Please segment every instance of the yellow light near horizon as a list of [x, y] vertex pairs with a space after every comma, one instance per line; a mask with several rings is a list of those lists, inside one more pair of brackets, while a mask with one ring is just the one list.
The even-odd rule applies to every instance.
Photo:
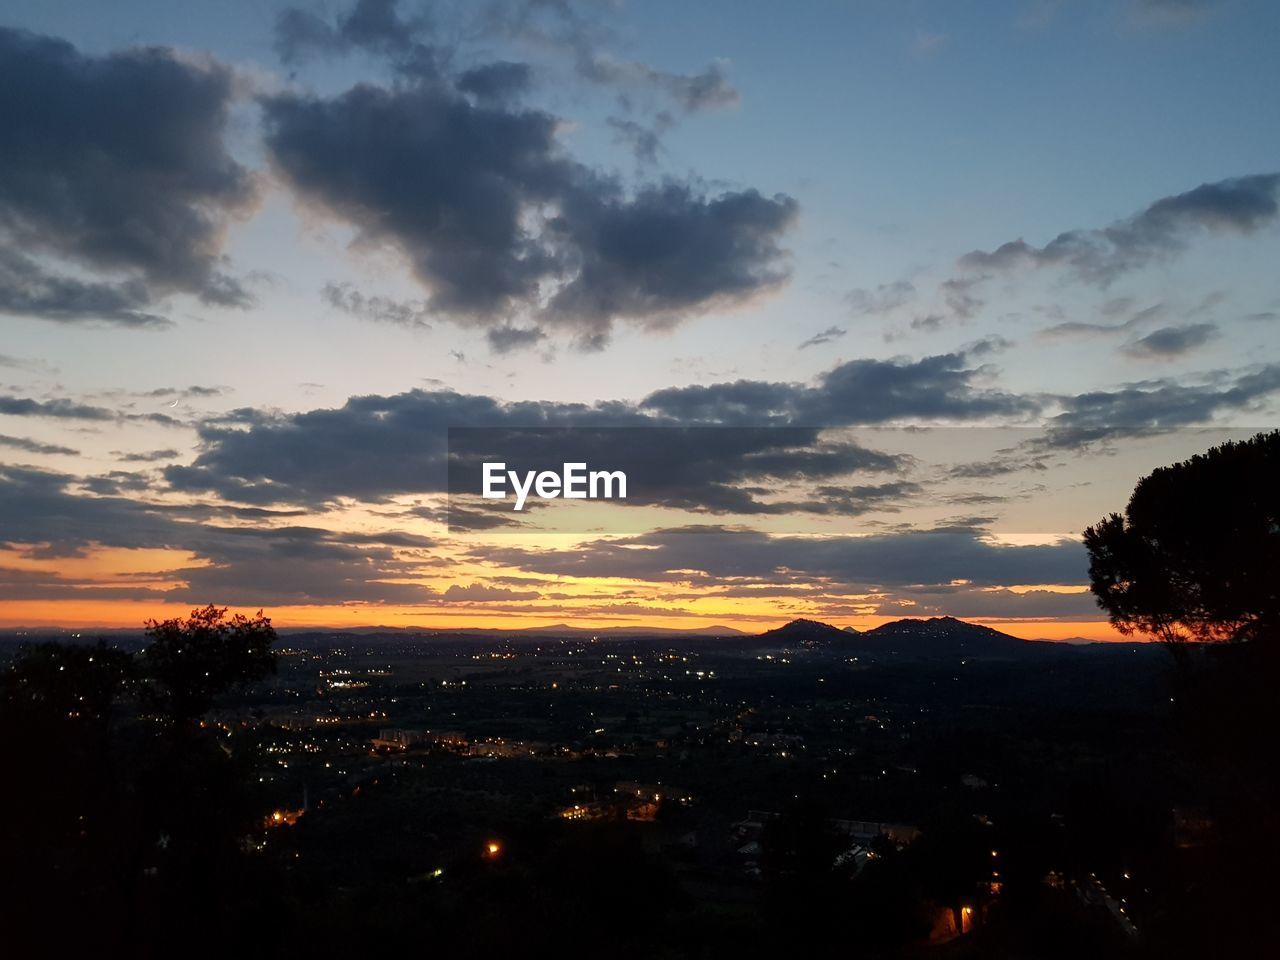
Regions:
[[[695, 607], [696, 612], [674, 611], [670, 614], [603, 615], [589, 612], [579, 615], [559, 610], [544, 611], [531, 604], [526, 611], [486, 610], [481, 606], [397, 606], [370, 604], [326, 605], [269, 605], [263, 610], [277, 628], [330, 628], [339, 630], [368, 626], [391, 626], [444, 631], [466, 628], [497, 629], [547, 628], [568, 621], [581, 628], [605, 629], [616, 626], [691, 629], [716, 625], [757, 633], [802, 615], [821, 620], [821, 614], [768, 607], [746, 610], [729, 605], [721, 609]], [[137, 600], [0, 600], [0, 628], [140, 629], [146, 620], [185, 616], [203, 600], [193, 597], [188, 601], [161, 603]], [[1123, 637], [1106, 621], [1007, 620], [970, 617], [964, 619], [1025, 639], [1065, 640], [1079, 637], [1091, 641], [1135, 641], [1143, 638]], [[899, 617], [840, 617], [828, 617], [837, 625], [867, 630]], [[231, 606], [231, 613], [255, 614], [259, 606]]]

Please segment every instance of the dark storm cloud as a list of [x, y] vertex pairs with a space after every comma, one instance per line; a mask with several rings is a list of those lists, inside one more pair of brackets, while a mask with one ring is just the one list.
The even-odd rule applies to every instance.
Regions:
[[415, 275], [430, 290], [429, 308], [456, 321], [481, 326], [503, 326], [520, 313], [572, 330], [587, 345], [598, 345], [618, 318], [650, 326], [669, 326], [689, 315], [735, 305], [783, 284], [789, 275], [778, 240], [795, 218], [796, 203], [785, 195], [769, 198], [751, 190], [708, 196], [693, 185], [671, 181], [628, 192], [615, 180], [595, 173], [569, 159], [555, 138], [559, 120], [542, 111], [475, 104], [440, 85], [423, 83], [387, 89], [362, 84], [331, 100], [285, 93], [264, 100], [267, 145], [275, 167], [286, 182], [311, 203], [360, 229], [360, 243], [392, 246], [407, 258]]
[[950, 583], [961, 579], [977, 586], [1007, 586], [1027, 583], [1083, 585], [1087, 578], [1087, 558], [1082, 544], [1074, 541], [1038, 546], [1000, 546], [987, 541], [978, 530], [950, 529], [857, 537], [821, 538], [771, 535], [761, 532], [709, 526], [656, 531], [635, 537], [593, 541], [575, 548], [543, 551], [520, 547], [477, 548], [474, 557], [540, 575], [612, 577], [674, 582], [744, 578], [778, 583], [815, 578], [829, 583], [863, 587], [892, 587]]
[[350, 283], [328, 283], [321, 290], [321, 298], [331, 306], [350, 315], [376, 322], [411, 328], [431, 329], [427, 319], [429, 311], [422, 301], [402, 301], [380, 296], [369, 296], [360, 292]]
[[1122, 274], [1182, 251], [1196, 231], [1248, 234], [1276, 221], [1280, 207], [1277, 202], [1280, 174], [1273, 173], [1239, 177], [1201, 185], [1187, 192], [1159, 199], [1134, 216], [1101, 229], [1075, 230], [1062, 233], [1041, 248], [1017, 239], [989, 252], [973, 251], [960, 259], [960, 265], [970, 269], [1000, 271], [1023, 267], [1068, 267], [1084, 280], [1105, 286]]
[[79, 451], [68, 447], [40, 442], [28, 438], [0, 435], [0, 447], [6, 447], [29, 453], [49, 455], [64, 455], [79, 456]]
[[1141, 359], [1175, 359], [1191, 352], [1214, 338], [1218, 331], [1217, 325], [1212, 323], [1203, 323], [1182, 326], [1161, 328], [1123, 347], [1122, 351], [1129, 356]]
[[221, 253], [222, 232], [229, 217], [247, 208], [254, 196], [252, 176], [227, 153], [223, 134], [233, 93], [231, 72], [213, 62], [198, 66], [162, 48], [139, 48], [97, 57], [82, 54], [65, 41], [0, 28], [0, 126], [4, 131], [4, 148], [0, 153], [0, 235], [7, 246], [113, 276], [100, 281], [58, 276], [11, 253], [0, 264], [0, 309], [64, 320], [97, 319], [129, 325], [154, 325], [160, 320], [145, 309], [157, 297], [178, 291], [193, 294], [209, 305], [244, 306], [250, 298], [237, 280], [226, 272]]

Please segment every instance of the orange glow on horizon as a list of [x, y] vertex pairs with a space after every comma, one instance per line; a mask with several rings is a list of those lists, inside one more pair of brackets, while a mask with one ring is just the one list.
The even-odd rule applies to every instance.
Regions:
[[[690, 613], [674, 608], [669, 616], [646, 611], [643, 615], [577, 615], [566, 610], [545, 611], [530, 603], [527, 610], [485, 610], [481, 605], [417, 607], [381, 605], [266, 605], [263, 610], [277, 628], [349, 629], [379, 626], [431, 630], [548, 628], [563, 624], [585, 629], [607, 629], [616, 627], [696, 630], [714, 625], [758, 634], [800, 616], [823, 620], [821, 611], [780, 610], [766, 604], [725, 604], [721, 610]], [[186, 616], [199, 602], [158, 603], [151, 601], [77, 600], [42, 601], [12, 600], [0, 602], [0, 628], [141, 629], [146, 620]], [[990, 627], [1023, 639], [1067, 640], [1079, 638], [1092, 641], [1141, 640], [1136, 637], [1123, 637], [1107, 621], [1008, 621], [968, 616], [965, 621]], [[866, 630], [901, 617], [831, 617], [826, 619], [837, 626]], [[231, 611], [253, 615], [258, 609], [256, 605], [231, 606]]]

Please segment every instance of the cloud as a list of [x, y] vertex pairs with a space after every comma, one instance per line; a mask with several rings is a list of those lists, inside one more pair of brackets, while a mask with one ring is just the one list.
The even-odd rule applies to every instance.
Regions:
[[227, 273], [221, 250], [223, 231], [229, 219], [247, 210], [255, 198], [254, 178], [228, 154], [223, 137], [234, 89], [230, 70], [211, 61], [185, 59], [164, 48], [138, 48], [97, 57], [83, 54], [66, 41], [0, 28], [0, 116], [5, 117], [5, 148], [0, 154], [0, 236], [8, 250], [22, 249], [33, 257], [50, 257], [109, 278], [86, 280], [56, 274], [11, 251], [0, 265], [0, 309], [67, 321], [94, 319], [136, 326], [163, 323], [147, 307], [168, 293], [190, 293], [209, 305], [245, 306], [251, 298], [238, 279]]
[[642, 423], [641, 418], [625, 408], [531, 402], [504, 404], [492, 397], [461, 394], [448, 390], [415, 390], [396, 395], [351, 397], [341, 408], [267, 417], [249, 410], [229, 423], [207, 422], [198, 428], [203, 449], [192, 465], [166, 467], [165, 476], [176, 489], [215, 491], [226, 498], [245, 502], [312, 501], [344, 496], [375, 500], [400, 492], [444, 490], [447, 431], [450, 425], [515, 426]]
[[492, 328], [486, 332], [486, 336], [492, 350], [496, 353], [503, 354], [534, 346], [546, 338], [542, 330], [535, 327], [531, 328], [522, 328], [510, 326]]
[[981, 387], [982, 370], [971, 365], [965, 353], [954, 353], [923, 358], [919, 361], [862, 359], [849, 361], [820, 376], [814, 385], [749, 381], [671, 388], [655, 392], [642, 401], [643, 407], [686, 423], [783, 423], [831, 426], [869, 424], [916, 418], [961, 421], [993, 416], [1024, 416], [1040, 409], [1033, 399]]
[[737, 105], [740, 99], [738, 92], [729, 82], [722, 63], [714, 62], [700, 72], [682, 74], [663, 71], [641, 62], [617, 60], [605, 54], [590, 52], [579, 57], [576, 68], [580, 77], [595, 83], [626, 89], [653, 90], [664, 95], [685, 112], [695, 112]]
[[962, 320], [972, 318], [986, 302], [980, 298], [972, 290], [987, 278], [983, 276], [976, 277], [950, 278], [939, 284], [939, 290], [953, 316]]
[[[359, 51], [385, 59], [401, 77], [444, 81], [452, 63], [465, 59], [467, 44], [456, 38], [467, 38], [482, 49], [494, 41], [527, 45], [567, 60], [579, 80], [616, 91], [620, 105], [629, 112], [644, 107], [643, 101], [660, 100], [688, 114], [736, 105], [740, 96], [728, 79], [726, 62], [714, 61], [700, 71], [683, 73], [660, 69], [644, 62], [616, 57], [602, 48], [612, 31], [599, 15], [607, 8], [538, 0], [499, 0], [469, 9], [463, 5], [449, 12], [449, 22], [439, 27], [425, 14], [401, 15], [398, 0], [358, 0], [347, 12], [326, 18], [299, 7], [284, 8], [275, 22], [275, 48], [283, 63], [295, 65], [315, 56], [337, 56]], [[531, 65], [506, 59], [464, 67], [454, 79], [457, 89], [483, 103], [508, 103], [528, 90], [534, 76]]]
[[[201, 451], [192, 464], [166, 466], [164, 476], [173, 489], [216, 493], [229, 500], [251, 503], [323, 503], [345, 497], [378, 503], [396, 495], [442, 493], [450, 488], [448, 468], [465, 471], [488, 459], [528, 465], [584, 460], [626, 472], [631, 487], [625, 506], [659, 506], [696, 512], [754, 514], [816, 513], [853, 515], [915, 492], [914, 484], [852, 486], [843, 479], [859, 472], [900, 472], [905, 461], [844, 440], [824, 440], [816, 428], [681, 429], [673, 419], [645, 413], [630, 404], [501, 403], [491, 398], [440, 391], [413, 391], [389, 397], [352, 397], [343, 408], [280, 417], [245, 429], [209, 423], [200, 427]], [[457, 526], [479, 528], [467, 515], [481, 507], [455, 499], [464, 512]], [[772, 489], [783, 482], [801, 495], [781, 498]], [[447, 430], [460, 422], [477, 429]]]
[[964, 618], [1039, 619], [1096, 621], [1102, 617], [1092, 593], [1087, 590], [1072, 592], [1041, 590], [1015, 591], [998, 587], [948, 586], [923, 589], [901, 589], [877, 602], [874, 613], [880, 616], [912, 617], [951, 616]]
[[50, 273], [34, 261], [11, 250], [0, 250], [0, 313], [18, 316], [32, 316], [63, 323], [95, 321], [127, 327], [163, 328], [172, 325], [169, 320], [148, 310], [152, 301], [151, 294], [139, 279], [122, 282], [90, 281]]
[[539, 592], [528, 590], [516, 590], [473, 583], [467, 585], [451, 584], [441, 597], [447, 602], [469, 602], [516, 601], [531, 600], [540, 598]]
[[647, 327], [668, 328], [692, 314], [732, 308], [783, 285], [790, 277], [778, 240], [796, 219], [797, 204], [784, 194], [768, 198], [752, 189], [706, 197], [690, 184], [668, 181], [625, 196], [614, 183], [595, 180], [589, 189], [571, 190], [551, 230], [571, 249], [577, 272], [553, 294], [542, 316], [549, 322], [606, 334], [613, 318], [625, 318]]
[[[908, 496], [913, 490], [833, 485], [832, 480], [860, 470], [899, 471], [904, 463], [850, 443], [824, 441], [821, 429], [921, 419], [961, 423], [993, 417], [1022, 418], [1041, 410], [1040, 401], [983, 387], [984, 371], [968, 363], [966, 354], [948, 354], [915, 361], [857, 360], [838, 365], [809, 384], [749, 381], [661, 389], [637, 402], [615, 401], [581, 404], [527, 401], [512, 403], [445, 390], [415, 390], [395, 395], [352, 397], [341, 407], [280, 416], [242, 410], [199, 425], [201, 450], [192, 464], [166, 466], [164, 476], [176, 490], [214, 492], [230, 500], [249, 503], [321, 503], [345, 496], [375, 502], [400, 494], [444, 491], [448, 427], [503, 428], [481, 438], [511, 461], [554, 462], [551, 429], [575, 427], [574, 444], [589, 444], [598, 461], [635, 473], [653, 503], [698, 511], [753, 513], [859, 513], [871, 499]], [[756, 490], [778, 480], [801, 481], [802, 496], [773, 497]], [[664, 427], [659, 443], [615, 429]], [[678, 430], [694, 427], [740, 427], [736, 430]], [[611, 428], [592, 438], [591, 428]]]
[[540, 575], [609, 577], [657, 581], [702, 583], [744, 578], [777, 584], [813, 580], [865, 589], [951, 583], [960, 579], [981, 587], [1029, 583], [1074, 585], [1087, 583], [1087, 558], [1082, 544], [1075, 540], [1039, 546], [1001, 546], [988, 541], [979, 530], [953, 528], [856, 537], [831, 538], [771, 535], [763, 532], [708, 526], [653, 531], [639, 536], [591, 541], [576, 547], [542, 551], [520, 546], [478, 547], [473, 552], [475, 558]]
[[[1132, 313], [1124, 321], [1107, 323], [1072, 321], [1061, 322], [1041, 331], [1041, 336], [1048, 338], [1067, 338], [1086, 337], [1098, 335], [1105, 336], [1131, 331], [1148, 323], [1159, 319], [1166, 315], [1168, 311], [1164, 303], [1157, 303]], [[1118, 298], [1103, 305], [1100, 311], [1105, 317], [1112, 318], [1127, 311], [1132, 305], [1130, 298]]]
[[854, 315], [880, 314], [887, 313], [910, 302], [915, 298], [916, 290], [913, 282], [906, 280], [899, 280], [889, 284], [882, 284], [870, 289], [858, 288], [851, 290], [844, 297], [850, 311]]
[[141, 396], [152, 398], [166, 398], [175, 397], [183, 399], [198, 398], [210, 398], [224, 395], [229, 392], [228, 388], [216, 386], [208, 386], [195, 385], [188, 387], [167, 387], [157, 388], [144, 392]]
[[40, 442], [28, 438], [0, 435], [0, 445], [25, 452], [46, 455], [64, 455], [79, 456], [79, 451], [68, 447]]
[[315, 55], [330, 55], [347, 53], [359, 49], [382, 54], [403, 55], [430, 34], [430, 21], [424, 16], [402, 17], [397, 13], [398, 0], [357, 0], [349, 11], [330, 20], [298, 7], [287, 7], [277, 15], [274, 30], [274, 46], [282, 61], [288, 64], [297, 64]]
[[[93, 545], [126, 548], [167, 548], [191, 553], [201, 561], [147, 576], [164, 587], [105, 581], [109, 585], [92, 588], [45, 573], [40, 582], [0, 588], [5, 596], [49, 599], [94, 596], [122, 599], [163, 599], [173, 602], [215, 602], [229, 605], [362, 602], [414, 603], [428, 601], [434, 592], [411, 580], [425, 564], [421, 552], [435, 546], [431, 539], [393, 531], [382, 533], [345, 533], [313, 527], [222, 526], [208, 522], [212, 513], [197, 506], [179, 507], [149, 503], [132, 491], [127, 498], [110, 493], [90, 497], [75, 489], [77, 481], [69, 475], [0, 465], [0, 528], [5, 543], [25, 547], [34, 558], [51, 558], [79, 555]], [[135, 491], [137, 486], [124, 483], [118, 488]]]
[[1123, 347], [1122, 351], [1129, 356], [1140, 359], [1170, 360], [1183, 356], [1213, 339], [1218, 331], [1217, 325], [1212, 323], [1202, 323], [1182, 326], [1161, 328]]
[[1245, 176], [1201, 185], [1189, 191], [1157, 200], [1136, 215], [1101, 229], [1067, 231], [1040, 248], [1019, 239], [1004, 244], [991, 252], [973, 251], [958, 261], [963, 268], [987, 271], [1005, 271], [1021, 267], [1064, 267], [1074, 272], [1080, 279], [1105, 287], [1119, 276], [1180, 252], [1197, 232], [1248, 234], [1274, 222], [1280, 209], [1277, 201], [1280, 173]]
[[148, 422], [166, 426], [181, 426], [182, 422], [163, 413], [136, 413], [124, 412], [63, 398], [45, 400], [9, 395], [0, 395], [0, 415], [40, 417], [75, 420]]
[[457, 88], [464, 93], [472, 95], [481, 102], [498, 104], [509, 103], [528, 90], [532, 82], [533, 72], [529, 64], [509, 61], [497, 61], [477, 66], [464, 71], [458, 77]]
[[790, 276], [778, 241], [796, 218], [796, 201], [782, 195], [768, 198], [751, 189], [708, 196], [696, 184], [669, 181], [628, 192], [615, 180], [590, 170], [566, 156], [556, 137], [559, 120], [543, 111], [480, 105], [437, 84], [413, 83], [390, 89], [362, 84], [332, 99], [285, 92], [263, 100], [267, 147], [277, 172], [304, 200], [359, 229], [359, 245], [390, 247], [403, 255], [428, 294], [430, 312], [473, 327], [505, 326], [518, 315], [570, 330], [586, 346], [602, 344], [616, 319], [647, 327], [667, 327], [698, 313], [735, 306], [783, 284]]
[[1021, 458], [1011, 458], [1003, 455], [992, 459], [955, 465], [948, 469], [947, 475], [954, 478], [971, 479], [989, 479], [1029, 470], [1044, 471], [1049, 469], [1043, 457]]
[[627, 145], [641, 164], [656, 164], [662, 148], [661, 136], [675, 124], [669, 114], [664, 112], [659, 114], [650, 126], [633, 120], [616, 117], [609, 117], [606, 122], [615, 133], [615, 142]]
[[1166, 379], [1138, 382], [1110, 391], [1094, 391], [1062, 399], [1063, 412], [1048, 419], [1048, 436], [1033, 442], [1034, 447], [1073, 448], [1116, 437], [1121, 437], [1157, 430], [1209, 423], [1218, 414], [1256, 411], [1262, 401], [1280, 392], [1280, 365], [1270, 364], [1228, 378], [1218, 375], [1201, 384], [1190, 383], [1186, 377], [1175, 381]]
[[802, 350], [812, 346], [823, 345], [834, 341], [846, 335], [847, 331], [845, 328], [833, 326], [815, 334], [800, 344], [797, 348]]
[[178, 450], [168, 448], [135, 453], [123, 453], [113, 450], [113, 455], [122, 462], [131, 463], [148, 463], [177, 458], [180, 454]]
[[14, 416], [30, 416], [69, 419], [95, 420], [102, 421], [115, 419], [118, 415], [115, 411], [62, 398], [44, 401], [36, 400], [32, 398], [0, 395], [0, 414]]
[[426, 319], [429, 313], [426, 304], [421, 301], [400, 301], [380, 296], [368, 296], [361, 293], [350, 283], [328, 283], [321, 290], [321, 298], [333, 308], [363, 319], [409, 328], [431, 329]]
[[728, 80], [725, 61], [714, 61], [701, 71], [684, 73], [663, 70], [642, 62], [617, 57], [603, 49], [614, 33], [601, 14], [609, 11], [610, 5], [538, 0], [500, 0], [489, 5], [482, 28], [491, 35], [522, 43], [566, 57], [570, 60], [577, 76], [586, 82], [615, 90], [622, 105], [628, 109], [637, 109], [638, 101], [659, 98], [688, 113], [732, 106], [739, 102], [739, 93]]

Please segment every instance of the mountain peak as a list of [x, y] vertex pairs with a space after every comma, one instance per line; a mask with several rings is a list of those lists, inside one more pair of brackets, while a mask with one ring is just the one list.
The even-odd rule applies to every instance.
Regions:
[[781, 626], [764, 632], [760, 636], [764, 638], [807, 644], [826, 642], [834, 640], [844, 640], [849, 638], [849, 634], [837, 627], [823, 622], [804, 618], [797, 618]]

